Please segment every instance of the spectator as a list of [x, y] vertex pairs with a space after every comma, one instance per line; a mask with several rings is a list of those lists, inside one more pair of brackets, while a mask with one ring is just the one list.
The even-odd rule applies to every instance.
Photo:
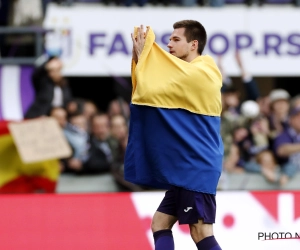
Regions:
[[[234, 127], [244, 125], [247, 121], [246, 117], [241, 116], [241, 107], [240, 92], [236, 88], [232, 86], [232, 81], [227, 75], [223, 67], [222, 62], [222, 58], [220, 55], [218, 58], [218, 66], [221, 72], [223, 79], [222, 96], [222, 100], [223, 110], [221, 116], [222, 120], [221, 127], [221, 133], [224, 144], [224, 157], [225, 161], [231, 150], [232, 140], [232, 134]], [[246, 90], [246, 100], [254, 100], [254, 101], [258, 98], [259, 94], [256, 83], [252, 77], [245, 69], [243, 65], [239, 51], [236, 51], [235, 58], [241, 72], [241, 76], [244, 86]]]
[[261, 172], [262, 174], [268, 182], [273, 183], [277, 183], [280, 179], [280, 169], [279, 165], [278, 165], [273, 152], [269, 150], [265, 150], [256, 155], [256, 160], [257, 164], [261, 166]]
[[290, 126], [289, 127], [285, 127], [283, 131], [277, 136], [274, 142], [274, 150], [277, 154], [278, 160], [281, 165], [283, 176], [281, 180], [281, 185], [285, 185], [289, 179], [293, 177], [300, 168], [300, 107], [293, 107], [290, 112], [288, 121]]
[[254, 79], [251, 75], [245, 68], [241, 58], [240, 52], [237, 50], [235, 54], [235, 58], [241, 72], [241, 76], [244, 88], [245, 88], [246, 96], [246, 100], [252, 100], [256, 101], [257, 100], [259, 96], [259, 92], [256, 81]]
[[42, 116], [48, 115], [52, 107], [66, 107], [67, 103], [71, 100], [72, 95], [66, 79], [62, 75], [61, 71], [63, 66], [61, 60], [55, 57], [52, 57], [45, 63], [40, 68], [38, 67], [32, 77], [33, 79], [33, 84], [36, 91], [36, 95], [34, 100], [32, 104], [29, 108], [25, 115], [25, 118], [34, 118]]
[[118, 146], [115, 157], [115, 161], [113, 165], [112, 166], [112, 174], [121, 191], [123, 190], [126, 191], [140, 191], [144, 190], [143, 188], [139, 186], [124, 180], [124, 160], [127, 143], [128, 135], [128, 129], [127, 125], [126, 120], [122, 115], [116, 115], [111, 118], [111, 136], [118, 141]]
[[291, 103], [290, 104], [292, 108], [296, 107], [300, 107], [300, 95], [298, 95], [294, 96], [291, 100]]
[[43, 17], [42, 0], [14, 0], [12, 5], [11, 6], [11, 22], [13, 26], [40, 26], [42, 25]]
[[[256, 101], [257, 100], [259, 96], [259, 92], [256, 81], [254, 79], [248, 71], [246, 70], [241, 58], [240, 52], [237, 50], [235, 54], [235, 59], [241, 73], [241, 77], [243, 84], [244, 89], [245, 87], [245, 93], [246, 95], [245, 100], [252, 100]], [[232, 81], [227, 75], [222, 64], [222, 56], [218, 56], [218, 66], [220, 70], [222, 75], [223, 81], [222, 93], [227, 93], [229, 89], [233, 87], [232, 85]], [[240, 98], [240, 93], [235, 89], [235, 92], [239, 93], [238, 94], [238, 98]]]
[[234, 144], [231, 149], [230, 160], [234, 159], [233, 163], [235, 163], [234, 167], [230, 166], [225, 162], [227, 170], [236, 170], [236, 167], [241, 167], [247, 172], [259, 173], [263, 174], [265, 178], [269, 181], [274, 182], [279, 180], [275, 178], [277, 169], [277, 164], [274, 157], [273, 153], [269, 149], [270, 145], [268, 140], [269, 128], [268, 120], [264, 117], [258, 117], [251, 121], [248, 128], [242, 126], [236, 127], [233, 134]]
[[126, 146], [127, 146], [128, 128], [126, 123], [126, 119], [121, 115], [116, 115], [111, 118], [111, 136], [117, 140], [120, 144], [125, 152]]
[[289, 94], [286, 90], [282, 89], [275, 89], [270, 92], [269, 96], [270, 102], [270, 108], [271, 112], [269, 117], [270, 129], [270, 137], [272, 140], [277, 137], [280, 133], [288, 127], [288, 113], [290, 105], [289, 103], [290, 99], [290, 95]]
[[56, 107], [52, 108], [49, 115], [51, 115], [49, 116], [55, 118], [62, 129], [64, 129], [66, 127], [67, 123], [67, 113], [65, 109], [59, 107]]
[[81, 113], [76, 113], [69, 116], [69, 121], [65, 127], [64, 129], [64, 133], [71, 146], [73, 150], [72, 160], [73, 158], [78, 159], [83, 162], [84, 162], [87, 156], [87, 151], [89, 135], [88, 130], [86, 117]]
[[84, 109], [85, 99], [81, 98], [72, 98], [68, 103], [66, 107], [66, 108], [68, 115], [71, 115], [77, 113], [83, 113]]
[[86, 159], [83, 161], [79, 159], [74, 158], [70, 159], [68, 163], [70, 168], [71, 168], [80, 174], [91, 174], [107, 172], [112, 168], [112, 164], [114, 163], [114, 159], [118, 145], [117, 141], [111, 138], [110, 135], [109, 119], [107, 115], [102, 113], [100, 113], [93, 116], [91, 130], [92, 128], [91, 135], [89, 141], [89, 146]]
[[117, 98], [119, 99], [115, 99], [110, 102], [108, 108], [108, 115], [110, 118], [114, 116], [115, 115], [122, 115], [124, 116], [126, 120], [128, 120], [130, 113], [130, 111], [128, 103], [121, 98]]
[[85, 116], [88, 123], [88, 127], [90, 131], [91, 128], [91, 120], [94, 115], [98, 113], [98, 109], [96, 105], [93, 101], [89, 100], [85, 100], [83, 106], [83, 115]]
[[229, 150], [228, 154], [225, 160], [224, 159], [223, 167], [226, 172], [231, 173], [240, 173], [244, 172], [244, 168], [240, 165], [240, 154], [238, 146], [234, 144], [231, 144], [228, 150]]
[[259, 103], [260, 110], [260, 114], [265, 117], [269, 117], [270, 115], [270, 100], [269, 95], [265, 95], [263, 96], [259, 96], [257, 100], [258, 105]]

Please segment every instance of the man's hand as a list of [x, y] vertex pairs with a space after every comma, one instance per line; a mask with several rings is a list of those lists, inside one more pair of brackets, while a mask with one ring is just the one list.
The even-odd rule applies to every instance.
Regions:
[[74, 169], [72, 170], [78, 171], [82, 169], [82, 163], [79, 159], [73, 158], [72, 158], [68, 160], [68, 164], [69, 168]]
[[133, 43], [133, 49], [132, 54], [133, 60], [137, 63], [140, 56], [143, 50], [145, 43], [145, 39], [147, 35], [148, 31], [148, 27], [145, 34], [143, 25], [141, 25], [141, 26], [137, 28], [137, 35], [135, 38], [133, 34], [131, 34], [132, 41]]

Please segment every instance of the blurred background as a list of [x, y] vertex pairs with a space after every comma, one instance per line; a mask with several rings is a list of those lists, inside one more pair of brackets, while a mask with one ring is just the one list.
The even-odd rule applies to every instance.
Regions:
[[[196, 19], [206, 27], [208, 39], [204, 53], [212, 56], [218, 64], [223, 77], [222, 97], [223, 107], [221, 132], [225, 148], [222, 174], [218, 188], [220, 206], [216, 233], [225, 249], [239, 249], [228, 238], [249, 242], [249, 249], [298, 249], [300, 245], [298, 241], [262, 245], [257, 239], [257, 232], [284, 230], [289, 233], [300, 227], [300, 31], [300, 0], [75, 0], [0, 0], [0, 196], [3, 206], [0, 210], [3, 216], [0, 237], [4, 249], [68, 249], [136, 249], [153, 249], [149, 225], [151, 217], [165, 192], [125, 182], [123, 175], [123, 163], [127, 142], [130, 115], [131, 79], [131, 33], [134, 27], [142, 24], [153, 27], [157, 43], [166, 50], [173, 23], [183, 19]], [[30, 143], [23, 140], [23, 148], [28, 148], [41, 155], [42, 161], [25, 163], [16, 139], [9, 126], [16, 122], [37, 121], [41, 123], [46, 119], [53, 119], [72, 153], [64, 157], [48, 157], [36, 146], [47, 130], [35, 131], [29, 128], [21, 133], [28, 135]], [[173, 230], [177, 237], [178, 249], [195, 249], [188, 235], [187, 228], [178, 226]], [[120, 225], [121, 243], [114, 241], [115, 223]], [[60, 151], [60, 146], [54, 138], [46, 142]], [[13, 229], [19, 241], [10, 236]], [[129, 223], [131, 229], [124, 232]]]

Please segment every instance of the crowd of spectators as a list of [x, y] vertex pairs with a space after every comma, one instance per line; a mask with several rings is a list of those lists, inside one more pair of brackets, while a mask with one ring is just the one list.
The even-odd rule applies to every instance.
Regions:
[[[255, 81], [249, 73], [244, 69], [241, 58], [239, 53], [236, 53], [236, 61], [239, 66], [246, 95], [244, 100], [240, 100], [240, 92], [232, 86], [231, 78], [230, 80], [222, 70], [224, 82], [223, 81], [222, 96], [223, 106], [221, 131], [224, 143], [224, 171], [228, 173], [238, 173], [249, 172], [262, 174], [269, 183], [276, 183], [282, 187], [288, 183], [300, 170], [300, 95], [291, 98], [290, 94], [284, 89], [273, 89], [267, 96], [261, 96], [258, 89]], [[219, 60], [219, 66], [222, 71], [221, 59]]]
[[[245, 98], [241, 99], [240, 91], [235, 88], [231, 80], [223, 69], [222, 58], [219, 58], [219, 67], [223, 76], [222, 98], [223, 106], [221, 132], [224, 144], [224, 151], [223, 172], [228, 173], [256, 173], [263, 176], [269, 182], [284, 186], [300, 171], [300, 95], [296, 95], [292, 98], [285, 89], [274, 89], [268, 95], [262, 96], [254, 79], [244, 68], [240, 55], [236, 52], [236, 61], [241, 71], [241, 76], [246, 95]], [[63, 131], [66, 138], [72, 149], [72, 156], [67, 159], [60, 159], [61, 165], [61, 174], [65, 173], [77, 175], [92, 175], [110, 172], [121, 189], [136, 191], [147, 189], [124, 181], [123, 170], [123, 163], [127, 142], [130, 112], [128, 103], [121, 98], [112, 100], [107, 111], [99, 110], [97, 106], [93, 101], [73, 96], [68, 81], [61, 73], [63, 65], [60, 59], [56, 57], [51, 57], [37, 66], [32, 76], [32, 81], [35, 92], [35, 99], [25, 115], [26, 120], [46, 116], [50, 116], [56, 119]], [[174, 4], [187, 6], [191, 5], [207, 3], [202, 1], [190, 0], [170, 0], [158, 1], [136, 0], [114, 1], [78, 0], [74, 1], [66, 0], [27, 0], [27, 5], [39, 2], [35, 7], [44, 8], [49, 2], [55, 2], [59, 4], [71, 4], [75, 2], [101, 2], [106, 5], [112, 3], [129, 6], [135, 3], [142, 6], [147, 3], [169, 5]], [[16, 24], [20, 23], [26, 25], [26, 17], [29, 17], [30, 7], [27, 14], [11, 20]], [[225, 1], [224, 0], [209, 1], [211, 6], [223, 5]], [[37, 21], [41, 21], [41, 15], [30, 16]], [[12, 1], [20, 7], [26, 1]], [[2, 6], [8, 6], [9, 1], [1, 0]], [[5, 22], [2, 17], [1, 24]]]
[[[231, 80], [223, 69], [222, 58], [218, 60], [219, 67], [223, 76], [222, 98], [223, 106], [221, 132], [224, 144], [224, 154], [223, 169], [224, 173], [255, 173], [263, 176], [267, 182], [277, 184], [283, 187], [300, 171], [300, 94], [292, 98], [285, 89], [273, 89], [268, 95], [262, 96], [254, 78], [244, 69], [240, 54], [236, 52], [236, 61], [241, 71], [241, 76], [246, 96], [241, 100], [241, 92], [235, 88]], [[130, 112], [128, 103], [121, 98], [112, 100], [106, 112], [99, 110], [93, 101], [72, 96], [71, 90], [67, 80], [61, 75], [62, 64], [59, 58], [51, 57], [36, 68], [32, 76], [32, 81], [36, 92], [35, 99], [25, 115], [26, 119], [50, 116], [56, 119], [72, 149], [72, 156], [67, 159], [61, 159], [61, 174], [68, 173], [76, 175], [91, 175], [105, 173], [111, 173], [120, 189], [136, 191], [147, 189], [125, 181], [123, 174], [123, 163], [127, 142]]]
[[44, 117], [52, 117], [56, 119], [64, 134], [66, 139], [72, 150], [72, 156], [66, 159], [60, 159], [61, 167], [61, 174], [67, 173], [77, 175], [92, 175], [106, 173], [111, 173], [120, 189], [133, 191], [144, 190], [144, 188], [125, 181], [123, 175], [123, 164], [128, 135], [129, 104], [121, 98], [113, 99], [109, 104], [108, 110], [104, 112], [98, 109], [97, 105], [93, 101], [73, 96], [68, 81], [62, 74], [62, 61], [57, 57], [49, 57], [42, 63], [36, 67], [32, 75], [32, 81], [35, 91], [35, 98], [25, 115], [25, 119], [36, 119]]

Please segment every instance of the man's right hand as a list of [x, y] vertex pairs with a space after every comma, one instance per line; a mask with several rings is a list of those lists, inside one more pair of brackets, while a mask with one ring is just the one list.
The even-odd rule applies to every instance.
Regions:
[[135, 34], [131, 34], [133, 45], [133, 60], [137, 63], [140, 56], [143, 50], [145, 44], [145, 40], [148, 32], [148, 27], [145, 33], [144, 30], [144, 28], [142, 24], [141, 26], [137, 28], [137, 34], [135, 38], [134, 35]]

